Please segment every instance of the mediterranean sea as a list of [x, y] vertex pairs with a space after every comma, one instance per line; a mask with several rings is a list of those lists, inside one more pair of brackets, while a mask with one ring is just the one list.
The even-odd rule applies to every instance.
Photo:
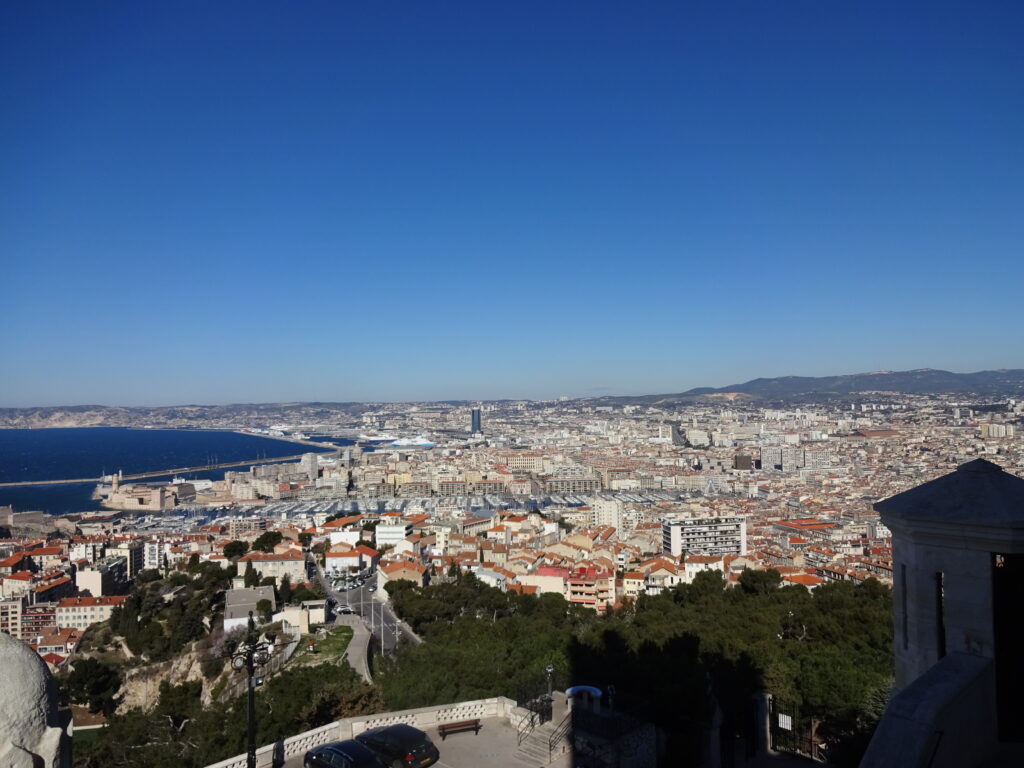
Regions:
[[[325, 452], [333, 449], [327, 446], [319, 448], [286, 441], [229, 431], [209, 430], [139, 429], [116, 427], [94, 427], [90, 428], [0, 429], [0, 483], [94, 477], [123, 471], [126, 475], [182, 467], [291, 456], [307, 452]], [[91, 498], [96, 483], [0, 487], [0, 506], [12, 505], [16, 511], [40, 510], [53, 514], [87, 511], [100, 508]], [[221, 479], [226, 469], [191, 473], [190, 478]], [[339, 438], [334, 441], [338, 446], [352, 444], [351, 440]], [[164, 478], [152, 478], [143, 482], [159, 482]], [[233, 469], [245, 472], [245, 466]]]

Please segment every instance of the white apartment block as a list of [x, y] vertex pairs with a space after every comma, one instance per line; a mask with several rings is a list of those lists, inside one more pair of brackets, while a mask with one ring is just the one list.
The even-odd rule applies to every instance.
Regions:
[[399, 542], [412, 535], [413, 529], [413, 524], [404, 521], [400, 521], [396, 523], [381, 523], [376, 526], [375, 531], [375, 544], [377, 549], [381, 549], [387, 546], [395, 546]]
[[673, 518], [662, 520], [663, 551], [677, 559], [687, 552], [712, 555], [735, 554], [747, 554], [746, 519], [741, 517], [717, 518]]
[[590, 505], [593, 512], [593, 524], [600, 526], [609, 526], [621, 530], [622, 526], [623, 506], [621, 502], [615, 499], [607, 499], [599, 498], [593, 500]]

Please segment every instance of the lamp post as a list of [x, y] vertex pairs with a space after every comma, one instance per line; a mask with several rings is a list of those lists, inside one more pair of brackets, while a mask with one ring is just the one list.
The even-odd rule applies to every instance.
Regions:
[[543, 708], [542, 723], [551, 720], [553, 716], [553, 678], [555, 670], [555, 666], [548, 664], [545, 669], [547, 680], [547, 693]]
[[271, 649], [267, 642], [257, 641], [253, 617], [253, 613], [249, 611], [249, 631], [246, 641], [240, 644], [232, 656], [231, 667], [237, 671], [245, 670], [247, 674], [247, 718], [248, 722], [247, 735], [247, 768], [256, 768], [255, 719], [255, 667], [265, 665], [270, 661]]

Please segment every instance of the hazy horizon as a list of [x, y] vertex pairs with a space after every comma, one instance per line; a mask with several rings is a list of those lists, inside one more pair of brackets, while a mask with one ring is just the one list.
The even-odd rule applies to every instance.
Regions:
[[941, 369], [929, 366], [918, 369], [884, 369], [838, 373], [808, 374], [784, 374], [777, 376], [756, 376], [720, 384], [701, 384], [673, 389], [653, 390], [635, 388], [631, 391], [604, 391], [578, 394], [566, 393], [545, 397], [506, 396], [502, 397], [460, 397], [373, 399], [327, 398], [260, 400], [212, 402], [114, 403], [34, 403], [26, 405], [9, 405], [0, 403], [0, 408], [9, 409], [105, 407], [116, 408], [211, 407], [257, 405], [281, 405], [319, 403], [424, 403], [453, 401], [466, 402], [484, 402], [510, 400], [553, 401], [561, 397], [580, 399], [603, 397], [661, 395], [679, 394], [702, 387], [718, 388], [744, 384], [754, 380], [793, 377], [807, 377], [816, 378], [838, 376], [902, 373], [924, 370], [941, 370], [957, 374], [969, 374], [992, 371], [1024, 370], [1024, 366], [1016, 367], [1003, 366], [968, 371], [962, 370]]

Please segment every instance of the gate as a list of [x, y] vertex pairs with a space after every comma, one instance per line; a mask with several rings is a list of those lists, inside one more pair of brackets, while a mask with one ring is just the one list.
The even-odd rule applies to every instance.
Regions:
[[801, 717], [796, 706], [776, 697], [772, 696], [770, 700], [769, 710], [770, 714], [770, 729], [771, 749], [778, 751], [783, 751], [808, 756], [817, 759], [819, 750], [811, 738], [811, 723]]

